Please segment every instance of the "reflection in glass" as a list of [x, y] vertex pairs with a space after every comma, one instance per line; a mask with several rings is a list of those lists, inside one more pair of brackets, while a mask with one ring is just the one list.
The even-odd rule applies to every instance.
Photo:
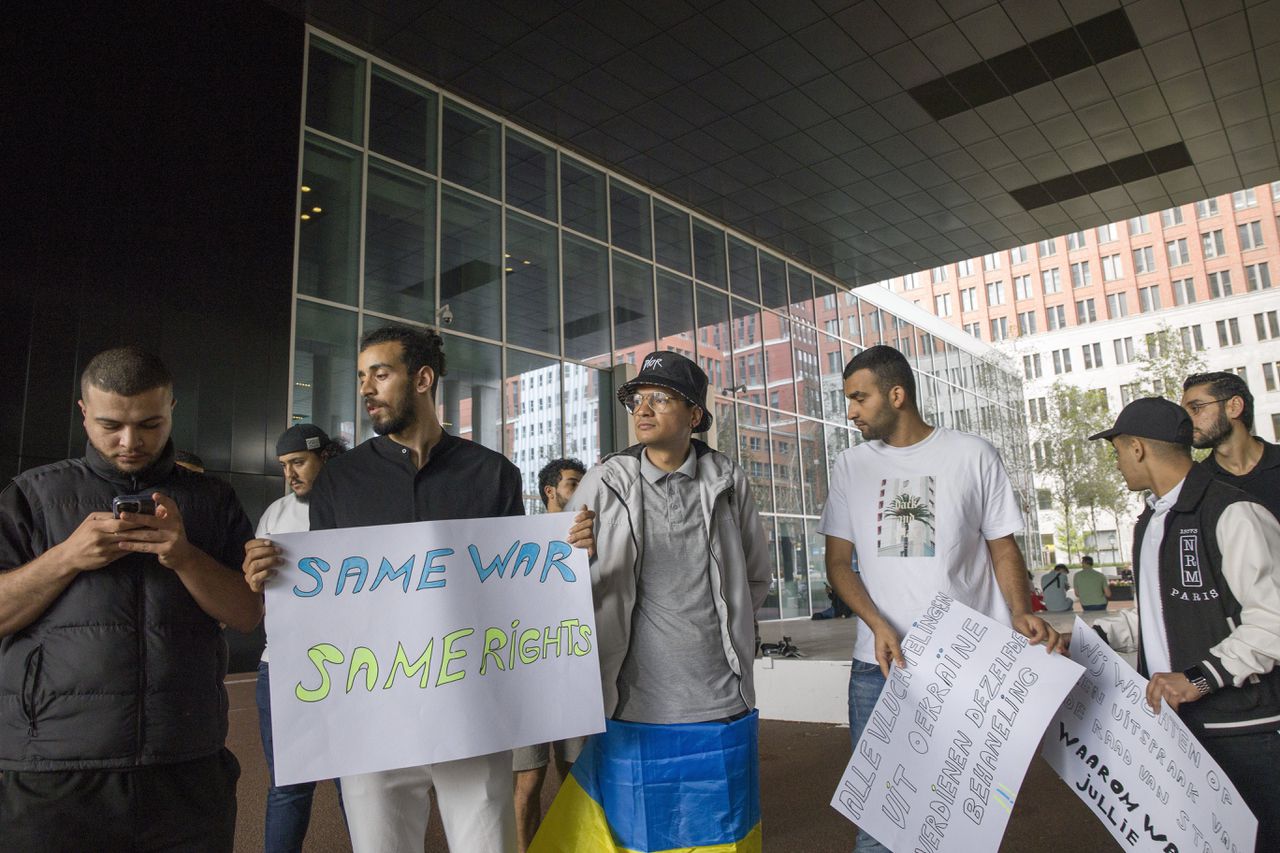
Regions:
[[294, 360], [292, 422], [297, 423], [310, 422], [319, 426], [335, 438], [340, 436], [351, 447], [355, 442], [357, 316], [355, 312], [338, 309], [299, 299], [296, 305], [296, 330]]
[[845, 292], [838, 295], [837, 305], [841, 322], [840, 326], [843, 337], [855, 344], [862, 346], [860, 299], [851, 292]]
[[559, 354], [559, 271], [556, 228], [516, 214], [509, 214], [507, 226], [507, 248], [504, 259], [507, 300], [506, 342], [555, 354]]
[[437, 408], [442, 423], [451, 434], [479, 443], [499, 453], [503, 452], [502, 432], [500, 347], [454, 336], [443, 334], [446, 359], [446, 371], [437, 388]]
[[825, 543], [823, 535], [818, 532], [818, 521], [810, 519], [805, 521], [805, 531], [807, 542], [807, 560], [809, 593], [811, 610], [815, 613], [825, 610], [833, 605], [833, 601], [828, 592], [826, 581], [825, 556]]
[[773, 408], [795, 413], [796, 404], [791, 345], [791, 321], [770, 311], [763, 311], [762, 317], [765, 346], [765, 371], [768, 396], [764, 403]]
[[774, 481], [768, 427], [768, 417], [765, 410], [755, 406], [739, 403], [737, 410], [738, 441], [740, 454], [740, 463], [746, 472], [759, 512], [772, 512], [774, 507], [773, 494]]
[[697, 309], [698, 323], [697, 344], [698, 362], [707, 374], [712, 391], [723, 391], [734, 384], [731, 367], [732, 359], [731, 333], [728, 321], [728, 309], [725, 295], [700, 284], [697, 288]]
[[861, 321], [863, 338], [862, 345], [867, 348], [886, 342], [884, 334], [885, 330], [884, 313], [876, 306], [867, 300], [860, 300], [862, 316]]
[[614, 356], [615, 362], [629, 361], [634, 363], [653, 350], [654, 338], [653, 272], [651, 265], [639, 262], [615, 252], [613, 258], [615, 349]]
[[788, 281], [790, 312], [792, 316], [804, 320], [809, 323], [814, 323], [813, 288], [812, 277], [807, 272], [789, 265], [788, 270]]
[[306, 122], [308, 126], [356, 144], [362, 143], [364, 80], [364, 60], [324, 41], [312, 38], [308, 58], [306, 110]]
[[740, 449], [737, 442], [736, 407], [733, 401], [724, 397], [717, 396], [708, 400], [714, 412], [714, 420], [710, 432], [715, 432], [715, 447], [731, 459], [741, 464]]
[[614, 419], [621, 409], [613, 395], [613, 391], [608, 372], [568, 363], [563, 365], [564, 406], [565, 426], [564, 433], [566, 454], [579, 459], [589, 468], [604, 455], [614, 451], [613, 440]]
[[727, 286], [725, 246], [725, 235], [722, 230], [695, 219], [693, 226], [693, 239], [695, 262], [695, 277], [701, 281], [723, 288]]
[[444, 110], [442, 140], [443, 157], [442, 174], [447, 180], [494, 198], [500, 198], [501, 184], [500, 155], [501, 129], [496, 121], [446, 99]]
[[829, 465], [834, 465], [839, 453], [851, 446], [851, 434], [849, 430], [843, 427], [827, 423], [824, 427], [827, 456], [829, 460]]
[[800, 419], [797, 426], [800, 444], [803, 472], [803, 488], [805, 512], [809, 515], [819, 515], [826, 502], [828, 490], [828, 460], [825, 452], [824, 425], [819, 421]]
[[526, 137], [508, 130], [506, 138], [506, 185], [507, 203], [548, 220], [554, 221], [556, 217], [556, 162], [555, 153], [551, 148]]
[[846, 362], [840, 341], [834, 337], [819, 333], [818, 338], [818, 348], [819, 380], [824, 414], [827, 419], [838, 422], [844, 421], [847, 408], [843, 394], [843, 370]]
[[504, 441], [507, 455], [520, 471], [526, 515], [544, 511], [538, 488], [538, 471], [548, 462], [563, 455], [562, 445], [560, 375], [560, 363], [556, 360], [507, 349], [507, 376], [504, 392]]
[[435, 222], [435, 182], [398, 168], [370, 161], [369, 182], [367, 200], [364, 309], [395, 315], [423, 323], [433, 323], [435, 299]]
[[694, 351], [693, 335], [694, 321], [692, 284], [690, 280], [659, 269], [657, 273], [658, 313], [658, 349], [670, 349], [692, 358]]
[[563, 330], [566, 356], [575, 359], [605, 364], [611, 363], [611, 353], [609, 319], [609, 274], [607, 249], [600, 245], [565, 233], [562, 243], [563, 258], [564, 320]]
[[758, 621], [773, 620], [778, 619], [780, 615], [779, 600], [779, 589], [777, 575], [777, 530], [775, 518], [768, 516], [762, 516], [761, 521], [768, 544], [768, 553], [771, 567], [773, 567], [774, 574], [770, 581], [770, 586], [764, 602], [757, 615]]
[[783, 261], [762, 251], [759, 254], [760, 281], [764, 308], [782, 309], [788, 302], [788, 298], [786, 274], [786, 266]]
[[500, 294], [501, 226], [499, 206], [447, 187], [442, 190], [441, 221], [440, 303], [450, 305], [454, 317], [453, 326], [458, 330], [496, 339], [500, 336], [501, 324]]
[[354, 306], [357, 296], [358, 232], [360, 220], [360, 183], [361, 161], [359, 153], [316, 137], [308, 136], [303, 154], [303, 177], [299, 198], [301, 217], [299, 235], [298, 292]]
[[809, 598], [808, 558], [805, 540], [804, 523], [801, 519], [777, 518], [778, 540], [777, 545], [780, 616], [784, 619], [810, 615]]
[[653, 211], [655, 258], [658, 263], [687, 275], [691, 274], [689, 215], [655, 199]]
[[760, 300], [759, 277], [755, 247], [737, 238], [730, 236], [728, 240], [730, 273], [729, 278], [730, 290], [732, 294], [756, 302]]
[[773, 472], [776, 509], [779, 513], [801, 514], [803, 510], [801, 495], [801, 469], [798, 445], [797, 423], [795, 416], [784, 413], [770, 412], [769, 418], [771, 443], [773, 454]]
[[765, 395], [765, 374], [762, 340], [761, 311], [734, 297], [731, 302], [733, 340], [734, 384], [740, 388], [738, 399], [764, 405], [767, 401]]
[[607, 239], [606, 194], [606, 181], [603, 172], [566, 157], [561, 157], [561, 218], [564, 226], [601, 240]]
[[650, 224], [651, 220], [649, 196], [615, 180], [610, 179], [611, 241], [614, 246], [645, 258], [650, 258], [652, 254]]
[[818, 418], [822, 417], [823, 411], [821, 369], [818, 352], [817, 333], [810, 327], [799, 323], [791, 322], [792, 345], [798, 413]]
[[436, 122], [436, 94], [389, 73], [378, 66], [374, 66], [371, 79], [369, 126], [371, 150], [422, 170], [435, 172]]

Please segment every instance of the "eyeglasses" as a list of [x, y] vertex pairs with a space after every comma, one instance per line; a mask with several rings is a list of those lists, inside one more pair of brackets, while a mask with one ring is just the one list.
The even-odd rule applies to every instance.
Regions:
[[1185, 408], [1189, 410], [1192, 415], [1197, 415], [1205, 408], [1213, 404], [1220, 403], [1232, 399], [1231, 396], [1226, 398], [1218, 398], [1206, 401], [1194, 401], [1187, 404]]
[[647, 393], [634, 393], [623, 398], [622, 402], [628, 412], [633, 414], [647, 403], [654, 413], [667, 413], [679, 398], [672, 395], [659, 391]]

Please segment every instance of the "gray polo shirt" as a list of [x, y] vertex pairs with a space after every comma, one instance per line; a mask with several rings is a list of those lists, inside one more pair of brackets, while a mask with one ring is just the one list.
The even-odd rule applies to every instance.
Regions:
[[748, 710], [740, 694], [739, 679], [730, 668], [724, 649], [709, 576], [711, 570], [707, 531], [701, 506], [696, 454], [692, 449], [678, 471], [667, 473], [651, 463], [645, 451], [641, 456], [643, 519], [642, 552], [629, 648], [618, 678], [619, 701], [615, 715], [620, 720], [649, 723], [687, 723], [720, 719]]

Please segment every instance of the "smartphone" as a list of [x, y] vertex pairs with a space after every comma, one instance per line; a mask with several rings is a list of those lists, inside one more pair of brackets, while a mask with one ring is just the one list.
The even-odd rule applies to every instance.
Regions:
[[140, 494], [138, 495], [124, 495], [113, 497], [112, 506], [113, 516], [118, 519], [122, 513], [127, 512], [139, 514], [154, 515], [156, 510], [156, 503], [150, 494]]

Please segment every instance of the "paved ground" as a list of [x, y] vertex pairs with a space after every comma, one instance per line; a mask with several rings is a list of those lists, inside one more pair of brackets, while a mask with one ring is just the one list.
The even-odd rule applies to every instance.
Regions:
[[[765, 850], [771, 853], [847, 853], [853, 848], [853, 827], [827, 805], [851, 752], [847, 728], [833, 725], [763, 721], [761, 728], [761, 779]], [[1002, 853], [1049, 851], [1056, 853], [1107, 853], [1121, 849], [1085, 807], [1043, 761], [1037, 758], [1032, 764], [1001, 848]], [[251, 674], [230, 676], [231, 724], [228, 744], [242, 763], [236, 850], [245, 853], [262, 850], [262, 827], [267, 775], [261, 752]], [[332, 785], [324, 783], [318, 791], [305, 853], [346, 853], [350, 850]], [[437, 853], [448, 849], [435, 814], [429, 827], [427, 850]], [[544, 791], [544, 804], [549, 804], [557, 785], [551, 782]]]

